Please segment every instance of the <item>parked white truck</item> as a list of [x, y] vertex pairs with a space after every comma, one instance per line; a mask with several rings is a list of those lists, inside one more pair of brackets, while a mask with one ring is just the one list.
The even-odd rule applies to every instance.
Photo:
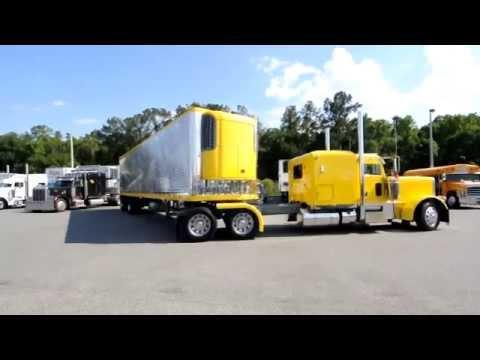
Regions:
[[0, 210], [10, 207], [21, 207], [25, 205], [26, 199], [27, 196], [31, 197], [33, 193], [33, 188], [41, 184], [46, 185], [47, 183], [47, 174], [9, 174], [9, 176], [3, 175], [0, 181]]
[[282, 200], [287, 201], [288, 199], [288, 160], [284, 159], [282, 159], [278, 161], [278, 187], [281, 194]]

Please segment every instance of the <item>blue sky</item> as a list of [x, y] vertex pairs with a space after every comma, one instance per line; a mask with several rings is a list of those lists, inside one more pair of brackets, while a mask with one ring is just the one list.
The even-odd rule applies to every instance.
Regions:
[[[178, 105], [194, 101], [229, 104], [232, 108], [241, 103], [270, 126], [278, 125], [281, 109], [288, 105], [300, 105], [309, 98], [320, 105], [326, 95], [331, 97], [337, 89], [348, 91], [363, 104], [366, 112], [375, 117], [412, 114], [422, 122], [425, 109], [434, 106], [441, 112], [475, 112], [478, 84], [480, 51], [478, 47], [367, 46], [259, 46], [0, 46], [0, 134], [10, 131], [23, 132], [37, 124], [46, 124], [54, 129], [79, 135], [100, 127], [108, 117], [133, 115], [148, 107], [164, 107], [172, 110]], [[465, 100], [458, 95], [459, 90], [467, 92]]]

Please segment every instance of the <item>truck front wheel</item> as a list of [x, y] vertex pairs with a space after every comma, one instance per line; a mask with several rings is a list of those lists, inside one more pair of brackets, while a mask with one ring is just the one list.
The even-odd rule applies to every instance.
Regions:
[[180, 241], [203, 241], [212, 239], [215, 235], [217, 222], [216, 218], [208, 208], [196, 208], [180, 213], [177, 219], [177, 239]]
[[67, 203], [64, 199], [60, 198], [55, 201], [55, 210], [58, 212], [62, 212], [66, 210], [67, 208]]
[[429, 201], [427, 201], [422, 204], [420, 209], [415, 220], [418, 226], [421, 230], [428, 231], [434, 230], [438, 227], [440, 220], [439, 211], [436, 205]]
[[8, 208], [8, 204], [5, 199], [0, 198], [0, 210], [6, 209]]
[[259, 226], [257, 216], [250, 211], [246, 210], [238, 210], [233, 212], [227, 213], [224, 219], [227, 228], [232, 237], [236, 239], [251, 239], [255, 237], [258, 231]]
[[449, 193], [447, 196], [447, 201], [446, 201], [449, 208], [457, 209], [459, 206], [459, 200], [456, 194], [454, 193]]

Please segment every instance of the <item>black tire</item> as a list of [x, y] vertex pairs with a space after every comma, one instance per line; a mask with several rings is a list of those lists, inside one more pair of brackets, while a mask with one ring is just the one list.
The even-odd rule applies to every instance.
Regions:
[[436, 230], [439, 224], [440, 220], [440, 212], [436, 204], [430, 201], [427, 201], [421, 204], [416, 214], [415, 220], [418, 228], [424, 231], [429, 231]]
[[127, 213], [133, 215], [141, 213], [141, 207], [137, 201], [134, 201], [130, 200], [126, 205], [126, 209]]
[[8, 204], [5, 199], [1, 198], [3, 199], [0, 199], [0, 210], [8, 209]]
[[452, 209], [457, 209], [460, 207], [460, 203], [458, 197], [455, 193], [448, 193], [447, 196], [446, 202], [449, 208]]
[[228, 212], [224, 217], [224, 221], [227, 229], [231, 237], [235, 239], [253, 239], [257, 234], [259, 226], [258, 220], [256, 215], [252, 212], [248, 210], [244, 209], [240, 209], [234, 211]]
[[126, 212], [127, 210], [127, 203], [125, 202], [121, 202], [120, 204], [120, 208], [122, 212]]
[[55, 200], [54, 207], [55, 207], [55, 211], [59, 212], [63, 212], [64, 211], [68, 208], [68, 204], [66, 200], [62, 198], [58, 198], [60, 199]]
[[176, 229], [177, 241], [182, 242], [196, 242], [209, 240], [213, 238], [216, 232], [217, 226], [217, 220], [209, 208], [201, 207], [188, 210], [186, 210], [178, 215]]

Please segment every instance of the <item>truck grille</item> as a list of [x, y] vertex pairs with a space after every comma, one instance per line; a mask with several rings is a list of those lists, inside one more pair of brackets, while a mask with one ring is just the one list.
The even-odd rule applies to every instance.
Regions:
[[45, 193], [46, 193], [45, 189], [33, 189], [33, 200], [36, 201], [45, 201]]
[[467, 193], [469, 196], [473, 196], [480, 197], [480, 187], [470, 187], [467, 189]]

